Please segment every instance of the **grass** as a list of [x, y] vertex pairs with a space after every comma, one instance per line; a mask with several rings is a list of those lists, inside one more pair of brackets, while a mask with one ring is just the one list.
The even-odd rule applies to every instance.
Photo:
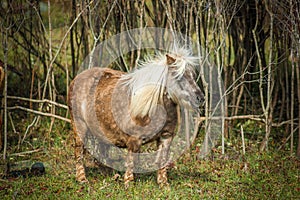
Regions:
[[[20, 163], [27, 160], [30, 163], [38, 161], [43, 162], [46, 168], [46, 174], [41, 176], [6, 178], [2, 177], [0, 180], [0, 193], [1, 199], [173, 199], [171, 200], [180, 199], [300, 199], [300, 161], [290, 155], [288, 151], [272, 149], [270, 148], [268, 152], [261, 153], [257, 151], [258, 147], [255, 141], [248, 141], [245, 156], [241, 155], [238, 142], [234, 142], [226, 148], [226, 154], [222, 156], [218, 149], [214, 149], [213, 154], [209, 156], [206, 160], [196, 160], [197, 146], [192, 147], [190, 156], [184, 155], [177, 161], [174, 167], [169, 173], [169, 179], [170, 187], [160, 189], [156, 183], [156, 173], [141, 174], [137, 174], [135, 181], [129, 189], [125, 189], [123, 184], [122, 177], [123, 173], [105, 169], [96, 165], [92, 162], [93, 158], [87, 158], [88, 163], [87, 168], [87, 177], [91, 183], [84, 185], [80, 184], [75, 181], [75, 165], [73, 157], [72, 137], [72, 133], [62, 133], [58, 131], [45, 140], [43, 144], [38, 143], [36, 138], [32, 138], [31, 144], [23, 148], [39, 148], [43, 150], [20, 157], [11, 157], [11, 162]], [[122, 176], [118, 179], [112, 178], [118, 173]]]

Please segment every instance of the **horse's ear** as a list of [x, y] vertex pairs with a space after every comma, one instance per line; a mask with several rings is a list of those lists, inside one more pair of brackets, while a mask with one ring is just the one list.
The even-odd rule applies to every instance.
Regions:
[[166, 54], [167, 61], [167, 65], [170, 65], [172, 64], [177, 60], [168, 54]]

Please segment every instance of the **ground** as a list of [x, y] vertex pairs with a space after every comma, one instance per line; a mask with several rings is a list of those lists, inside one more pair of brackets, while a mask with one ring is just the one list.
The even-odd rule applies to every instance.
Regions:
[[88, 156], [87, 175], [90, 184], [82, 185], [75, 181], [75, 165], [74, 161], [72, 133], [67, 128], [67, 132], [51, 136], [42, 143], [37, 141], [33, 136], [27, 146], [28, 150], [37, 149], [38, 151], [32, 153], [9, 156], [10, 163], [15, 163], [13, 167], [19, 170], [36, 162], [43, 162], [47, 172], [43, 175], [26, 175], [18, 177], [4, 177], [4, 171], [5, 165], [1, 165], [0, 193], [1, 199], [102, 199], [106, 198], [113, 199], [224, 199], [300, 199], [300, 161], [287, 150], [269, 147], [269, 151], [262, 153], [258, 151], [259, 143], [255, 140], [246, 140], [246, 154], [242, 155], [239, 138], [231, 138], [231, 142], [226, 143], [226, 152], [223, 156], [218, 145], [205, 160], [197, 160], [200, 140], [199, 138], [190, 150], [190, 154], [186, 154], [174, 163], [174, 167], [169, 171], [169, 187], [161, 188], [156, 184], [156, 172], [136, 175], [136, 179], [129, 189], [125, 189], [122, 178], [123, 173], [107, 169], [94, 163], [92, 158]]

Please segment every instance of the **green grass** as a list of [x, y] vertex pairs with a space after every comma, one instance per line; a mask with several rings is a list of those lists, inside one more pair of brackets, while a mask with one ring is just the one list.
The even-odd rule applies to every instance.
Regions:
[[[87, 174], [90, 183], [85, 185], [80, 184], [75, 181], [75, 167], [73, 151], [72, 133], [67, 133], [57, 132], [49, 136], [42, 145], [32, 139], [30, 145], [24, 147], [24, 151], [29, 148], [41, 148], [42, 151], [20, 157], [11, 157], [11, 162], [19, 163], [20, 161], [29, 160], [30, 163], [38, 161], [43, 162], [46, 168], [46, 174], [41, 176], [10, 178], [1, 177], [0, 182], [0, 195], [1, 199], [169, 199], [173, 200], [178, 199], [300, 199], [300, 161], [293, 156], [290, 156], [289, 152], [283, 150], [279, 151], [270, 147], [268, 152], [260, 153], [257, 151], [258, 147], [256, 141], [249, 141], [246, 150], [246, 156], [241, 155], [238, 143], [232, 142], [231, 146], [226, 148], [226, 154], [223, 156], [217, 148], [206, 160], [196, 160], [197, 151], [196, 147], [192, 148], [190, 156], [184, 155], [176, 162], [175, 167], [169, 171], [170, 188], [159, 188], [156, 182], [156, 173], [140, 174], [136, 175], [135, 181], [129, 189], [125, 189], [123, 184], [122, 177], [123, 173], [105, 169], [96, 165], [92, 162], [92, 158], [88, 157]], [[114, 180], [113, 176], [118, 173], [122, 176], [118, 179]], [[51, 139], [52, 137], [60, 139]]]

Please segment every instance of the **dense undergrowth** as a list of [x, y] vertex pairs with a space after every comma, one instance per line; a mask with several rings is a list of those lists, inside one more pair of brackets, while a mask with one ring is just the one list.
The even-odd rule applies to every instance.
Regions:
[[[93, 159], [87, 156], [87, 172], [90, 183], [86, 186], [75, 182], [75, 165], [73, 153], [73, 145], [72, 132], [67, 124], [55, 122], [52, 133], [48, 133], [49, 127], [41, 127], [32, 132], [17, 150], [17, 141], [10, 133], [9, 154], [8, 159], [11, 171], [21, 170], [37, 162], [42, 162], [46, 170], [46, 174], [38, 176], [27, 174], [16, 176], [8, 176], [4, 174], [7, 164], [1, 163], [0, 195], [2, 199], [120, 199], [245, 199], [300, 199], [300, 161], [285, 148], [278, 150], [278, 145], [269, 144], [269, 151], [262, 153], [258, 151], [259, 140], [246, 138], [246, 154], [242, 155], [239, 136], [233, 136], [226, 144], [226, 153], [222, 156], [220, 148], [216, 147], [205, 160], [197, 160], [201, 137], [200, 135], [188, 154], [183, 155], [169, 172], [169, 179], [170, 187], [159, 188], [156, 182], [156, 173], [137, 174], [136, 179], [129, 189], [124, 188], [122, 177], [123, 173], [108, 169], [93, 162]], [[12, 154], [15, 152], [30, 152], [26, 154]]]

